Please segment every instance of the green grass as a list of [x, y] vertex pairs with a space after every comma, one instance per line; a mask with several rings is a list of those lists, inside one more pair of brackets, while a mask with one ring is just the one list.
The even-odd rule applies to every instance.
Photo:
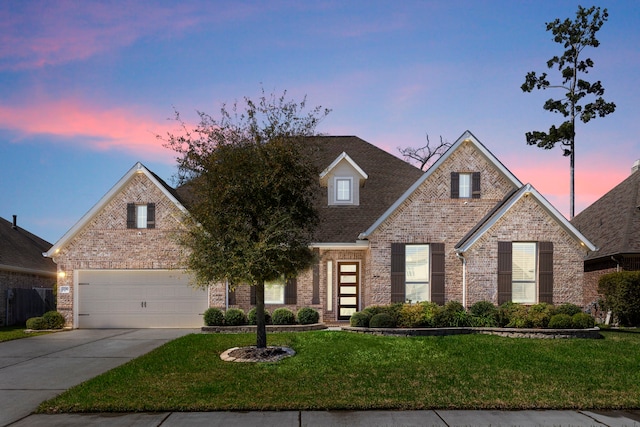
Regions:
[[40, 406], [39, 412], [272, 410], [377, 409], [543, 409], [589, 409], [640, 408], [640, 334], [606, 331], [602, 340], [571, 339], [563, 340], [519, 339], [482, 335], [465, 335], [442, 337], [384, 337], [333, 331], [269, 334], [269, 345], [291, 346], [298, 354], [277, 363], [234, 363], [221, 361], [219, 355], [230, 347], [251, 345], [256, 341], [253, 334], [203, 334], [189, 335], [166, 344], [148, 354], [74, 388]]
[[18, 326], [0, 327], [0, 342], [8, 341], [18, 339], [34, 336], [41, 335], [50, 332], [25, 332], [25, 325], [20, 325]]

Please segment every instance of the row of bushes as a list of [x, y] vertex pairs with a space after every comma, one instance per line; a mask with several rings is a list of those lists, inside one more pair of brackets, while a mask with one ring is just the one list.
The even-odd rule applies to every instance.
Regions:
[[48, 311], [40, 317], [35, 317], [27, 319], [26, 324], [26, 329], [37, 330], [60, 329], [64, 327], [65, 321], [64, 316], [60, 313], [56, 311]]
[[595, 319], [583, 311], [579, 306], [572, 304], [564, 304], [556, 306], [545, 303], [541, 303], [530, 306], [509, 302], [497, 307], [489, 301], [476, 302], [467, 311], [458, 301], [450, 301], [443, 306], [430, 302], [423, 302], [415, 304], [407, 304], [397, 303], [385, 306], [371, 306], [353, 314], [350, 320], [351, 326], [358, 327], [385, 328], [411, 328], [466, 327], [505, 327], [526, 328], [581, 329], [592, 328], [595, 324]]
[[600, 277], [598, 285], [598, 292], [604, 296], [602, 307], [606, 312], [610, 310], [616, 322], [622, 326], [640, 326], [640, 271], [624, 271], [607, 274]]
[[[205, 326], [227, 326], [256, 325], [256, 310], [254, 307], [247, 313], [238, 308], [230, 308], [225, 312], [217, 308], [208, 308], [204, 314], [204, 320]], [[272, 314], [265, 310], [265, 318], [266, 324], [281, 325], [289, 325], [300, 324], [305, 325], [318, 323], [319, 319], [319, 312], [312, 308], [305, 307], [298, 310], [297, 315], [288, 308], [281, 308], [275, 309]]]

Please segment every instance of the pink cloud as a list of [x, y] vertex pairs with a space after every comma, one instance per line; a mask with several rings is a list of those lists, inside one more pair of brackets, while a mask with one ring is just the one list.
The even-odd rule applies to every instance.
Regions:
[[176, 133], [176, 123], [169, 121], [161, 121], [132, 109], [122, 108], [105, 109], [73, 99], [52, 101], [46, 100], [29, 105], [17, 106], [0, 105], [0, 127], [14, 132], [22, 138], [37, 135], [52, 136], [59, 140], [67, 138], [71, 144], [81, 144], [84, 149], [107, 150], [115, 149], [134, 153], [144, 159], [172, 162], [175, 157], [172, 151], [162, 146], [162, 142], [157, 139], [156, 135], [165, 135], [169, 132]]

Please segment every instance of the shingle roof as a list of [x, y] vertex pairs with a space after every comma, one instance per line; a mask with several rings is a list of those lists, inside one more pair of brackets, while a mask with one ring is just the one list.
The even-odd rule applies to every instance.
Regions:
[[360, 188], [360, 206], [328, 206], [327, 188], [317, 186], [316, 197], [320, 218], [320, 222], [315, 237], [315, 243], [355, 243], [360, 233], [366, 230], [423, 174], [421, 170], [383, 150], [355, 136], [318, 136], [307, 139], [306, 143], [315, 150], [313, 159], [319, 171], [323, 170], [344, 152], [368, 175], [363, 187]]
[[586, 259], [608, 258], [613, 255], [624, 254], [640, 253], [640, 193], [640, 171], [636, 171], [623, 181], [575, 217], [571, 222], [578, 229], [600, 248], [598, 252], [590, 254]]
[[43, 256], [43, 252], [46, 252], [53, 245], [46, 241], [18, 226], [13, 229], [13, 223], [0, 217], [0, 270], [7, 270], [5, 269], [37, 273], [46, 273], [55, 274], [57, 268], [54, 262], [50, 259]]

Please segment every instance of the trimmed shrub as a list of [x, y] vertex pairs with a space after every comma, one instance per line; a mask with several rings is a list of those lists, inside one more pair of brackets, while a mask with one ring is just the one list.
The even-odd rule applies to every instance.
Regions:
[[511, 318], [516, 311], [519, 310], [520, 304], [511, 302], [506, 302], [498, 307], [498, 311], [497, 316], [498, 326], [505, 327], [511, 322]]
[[299, 309], [297, 315], [298, 323], [302, 325], [316, 324], [319, 320], [319, 315], [318, 311], [312, 308], [308, 307], [304, 307]]
[[400, 315], [402, 308], [404, 304], [402, 303], [391, 303], [393, 304], [383, 306], [379, 305], [370, 306], [361, 311], [368, 312], [372, 316], [377, 315], [375, 314], [383, 313], [387, 314], [392, 317], [396, 325], [399, 323], [401, 315]]
[[[256, 315], [256, 309], [254, 306], [247, 314], [247, 319], [249, 324], [251, 325], [255, 325], [257, 324]], [[265, 309], [265, 324], [271, 324], [271, 316], [269, 312]]]
[[435, 316], [442, 310], [444, 309], [443, 307], [434, 302], [424, 302], [420, 303], [423, 309], [424, 327], [434, 327], [435, 324], [434, 321]]
[[27, 329], [36, 330], [42, 330], [47, 329], [47, 326], [45, 321], [43, 317], [35, 317], [27, 319], [26, 323], [26, 327]]
[[291, 325], [295, 324], [295, 315], [290, 309], [282, 307], [274, 310], [271, 317], [272, 323], [275, 325]]
[[49, 311], [44, 313], [42, 317], [47, 329], [60, 329], [64, 326], [65, 322], [64, 316], [60, 313], [56, 311]]
[[435, 315], [433, 319], [434, 327], [452, 327], [469, 326], [470, 320], [462, 304], [456, 301], [448, 301]]
[[471, 326], [478, 327], [495, 327], [498, 323], [498, 308], [489, 301], [480, 301], [475, 303], [469, 308], [470, 320]]
[[353, 327], [369, 327], [369, 323], [372, 316], [367, 312], [366, 311], [363, 311], [359, 312], [355, 312], [350, 318], [350, 326]]
[[568, 329], [572, 328], [572, 317], [567, 314], [554, 314], [550, 319], [549, 324], [549, 328], [554, 329]]
[[369, 328], [395, 328], [396, 324], [392, 316], [386, 313], [379, 313], [371, 317], [369, 324]]
[[416, 328], [425, 326], [424, 306], [421, 304], [403, 304], [402, 308], [399, 313], [399, 319], [396, 326], [403, 328]]
[[243, 310], [236, 308], [231, 308], [226, 311], [224, 318], [224, 322], [226, 326], [238, 326], [247, 324], [247, 318]]
[[575, 314], [571, 317], [572, 327], [576, 329], [584, 329], [593, 328], [595, 325], [595, 319], [588, 314], [583, 312], [580, 312]]
[[553, 314], [566, 314], [570, 316], [574, 316], [574, 315], [582, 312], [582, 308], [577, 305], [570, 303], [564, 303], [554, 308], [556, 309], [553, 310]]
[[600, 277], [598, 285], [598, 292], [604, 295], [605, 306], [610, 310], [618, 321], [623, 326], [640, 326], [640, 271], [624, 271], [622, 272], [610, 273]]
[[547, 327], [551, 317], [554, 313], [554, 309], [553, 306], [547, 303], [539, 303], [533, 305], [529, 307], [527, 317], [527, 322], [529, 327], [538, 328], [545, 328]]
[[516, 304], [513, 310], [510, 314], [509, 322], [505, 327], [524, 328], [531, 328], [531, 323], [528, 312], [530, 307], [520, 304]]
[[216, 308], [208, 308], [204, 313], [204, 322], [205, 326], [222, 326], [224, 323], [224, 314], [220, 309]]

